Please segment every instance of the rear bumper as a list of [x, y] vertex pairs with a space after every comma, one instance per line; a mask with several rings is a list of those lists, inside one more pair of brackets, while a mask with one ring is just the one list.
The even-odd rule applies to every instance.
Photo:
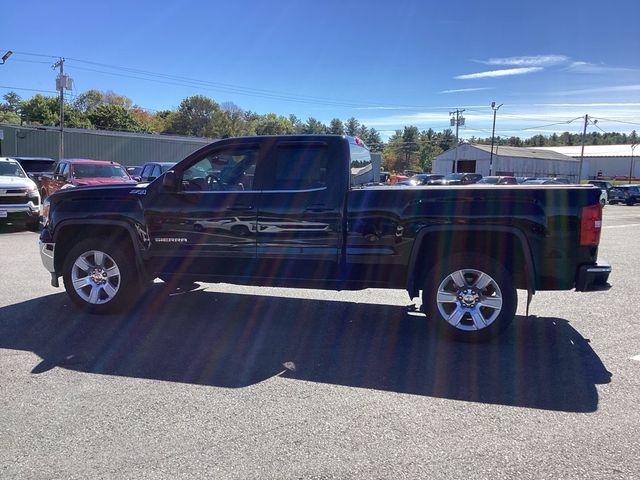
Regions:
[[576, 291], [586, 291], [599, 289], [608, 285], [608, 278], [612, 270], [612, 268], [610, 264], [604, 260], [598, 259], [597, 264], [587, 264], [579, 267], [576, 277]]

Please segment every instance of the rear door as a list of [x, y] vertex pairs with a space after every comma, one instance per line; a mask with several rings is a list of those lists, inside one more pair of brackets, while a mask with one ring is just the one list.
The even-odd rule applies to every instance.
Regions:
[[145, 199], [145, 209], [153, 256], [167, 258], [161, 270], [202, 275], [249, 275], [256, 255], [256, 232], [257, 192], [252, 182], [260, 151], [257, 145], [236, 145], [227, 145], [207, 151], [187, 164], [176, 169], [176, 175], [181, 183], [177, 191], [165, 191], [159, 181], [152, 184], [150, 198]]
[[256, 230], [259, 269], [256, 275], [274, 278], [331, 279], [336, 275], [342, 239], [343, 210], [344, 194], [348, 180], [343, 162], [347, 162], [348, 150], [343, 152], [344, 142], [337, 137], [324, 140], [281, 139], [271, 143], [264, 157], [264, 167], [260, 176], [261, 181]]

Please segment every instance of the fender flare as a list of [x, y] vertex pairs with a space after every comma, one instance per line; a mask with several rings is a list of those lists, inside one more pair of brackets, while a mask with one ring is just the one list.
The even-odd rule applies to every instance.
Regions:
[[136, 268], [142, 275], [146, 275], [146, 269], [142, 260], [142, 251], [140, 241], [133, 227], [127, 222], [120, 220], [94, 219], [70, 219], [68, 220], [63, 220], [57, 224], [53, 236], [53, 241], [57, 242], [60, 234], [66, 227], [79, 225], [86, 226], [113, 226], [125, 229], [130, 236], [134, 252]]
[[420, 250], [423, 242], [426, 236], [433, 233], [452, 232], [496, 232], [510, 234], [517, 238], [524, 256], [525, 274], [528, 294], [527, 311], [532, 297], [535, 292], [535, 267], [529, 243], [523, 232], [517, 228], [509, 226], [495, 225], [434, 225], [422, 227], [417, 233], [411, 253], [408, 266], [406, 290], [411, 298], [416, 297], [420, 289], [416, 282], [416, 278], [415, 274]]

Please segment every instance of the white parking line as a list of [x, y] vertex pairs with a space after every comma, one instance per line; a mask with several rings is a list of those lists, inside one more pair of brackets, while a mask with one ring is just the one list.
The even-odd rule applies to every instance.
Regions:
[[640, 361], [640, 355], [636, 355], [636, 356], [631, 357], [631, 360]]
[[616, 225], [609, 226], [605, 226], [601, 228], [608, 229], [620, 228], [635, 227], [640, 226], [640, 222], [635, 224]]

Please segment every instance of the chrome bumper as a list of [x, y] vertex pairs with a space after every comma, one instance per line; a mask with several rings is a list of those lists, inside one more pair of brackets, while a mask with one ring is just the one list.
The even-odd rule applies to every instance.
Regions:
[[576, 282], [576, 291], [585, 291], [602, 289], [608, 285], [608, 279], [612, 269], [611, 265], [604, 260], [598, 259], [597, 264], [583, 265], [578, 269], [578, 272]]
[[55, 248], [55, 243], [47, 243], [40, 241], [39, 244], [41, 260], [46, 270], [51, 273], [51, 285], [55, 287], [59, 287], [58, 277], [55, 270], [54, 258]]
[[31, 201], [26, 204], [0, 204], [0, 211], [5, 211], [11, 213], [22, 213], [35, 214], [40, 212], [40, 205], [34, 205]]

